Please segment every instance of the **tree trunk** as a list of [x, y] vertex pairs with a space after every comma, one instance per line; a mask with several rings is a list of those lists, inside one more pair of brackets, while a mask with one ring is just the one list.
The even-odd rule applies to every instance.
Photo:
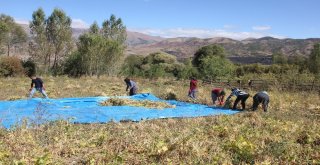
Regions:
[[7, 55], [9, 58], [10, 52], [10, 43], [8, 43], [7, 46]]

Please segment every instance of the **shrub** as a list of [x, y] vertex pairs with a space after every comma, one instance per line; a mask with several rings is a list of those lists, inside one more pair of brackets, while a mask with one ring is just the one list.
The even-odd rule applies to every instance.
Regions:
[[19, 58], [15, 57], [1, 57], [0, 60], [0, 76], [8, 77], [21, 75], [25, 74], [25, 71], [22, 65], [22, 61]]
[[86, 73], [86, 69], [83, 62], [82, 57], [82, 55], [78, 52], [74, 52], [68, 57], [64, 65], [64, 73], [67, 74], [72, 77], [79, 77], [85, 74]]
[[25, 73], [27, 76], [31, 76], [36, 74], [36, 64], [31, 60], [26, 60], [28, 61], [24, 61], [23, 60], [22, 65], [25, 71]]

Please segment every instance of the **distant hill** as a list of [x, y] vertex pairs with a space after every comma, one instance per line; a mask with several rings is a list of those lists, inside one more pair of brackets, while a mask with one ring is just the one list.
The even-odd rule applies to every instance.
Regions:
[[146, 45], [141, 45], [129, 46], [128, 49], [136, 54], [146, 54], [157, 51], [160, 51], [175, 55], [179, 58], [185, 58], [190, 57], [200, 48], [207, 45], [213, 44], [217, 44], [222, 46], [226, 49], [227, 56], [234, 57], [258, 57], [271, 56], [273, 53], [278, 52], [285, 54], [283, 55], [292, 56], [296, 55], [301, 56], [305, 56], [309, 55], [312, 49], [314, 44], [320, 42], [320, 38], [310, 39], [280, 39], [269, 37], [263, 37], [265, 38], [253, 39], [247, 39], [240, 41], [227, 38], [210, 38], [206, 39], [192, 38], [177, 38], [162, 40], [162, 41]]
[[[269, 37], [257, 38], [259, 39], [249, 38], [241, 41], [223, 37], [200, 39], [201, 38], [189, 37], [165, 38], [147, 35], [142, 33], [127, 31], [127, 45], [126, 55], [147, 55], [154, 52], [163, 52], [177, 56], [178, 60], [191, 57], [201, 47], [212, 44], [217, 44], [223, 46], [229, 59], [237, 63], [254, 63], [258, 62], [268, 64], [271, 62], [271, 55], [276, 52], [279, 52], [287, 56], [292, 56], [296, 55], [301, 56], [308, 56], [310, 53], [315, 43], [320, 43], [320, 38], [300, 39], [280, 39]], [[85, 33], [87, 29], [72, 28], [74, 39], [77, 39], [81, 34]], [[20, 25], [29, 33], [30, 33], [28, 25]]]

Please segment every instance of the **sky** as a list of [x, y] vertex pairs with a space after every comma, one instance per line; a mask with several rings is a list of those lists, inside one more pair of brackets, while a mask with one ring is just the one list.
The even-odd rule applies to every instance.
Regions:
[[248, 38], [258, 38], [268, 36], [279, 38], [294, 38], [299, 39], [320, 37], [320, 0], [0, 0], [0, 13], [8, 15], [14, 18], [17, 23], [27, 23], [31, 20], [33, 12], [39, 8], [43, 9], [48, 17], [55, 7], [61, 9], [72, 19], [72, 27], [79, 28], [88, 28], [95, 20], [101, 26], [102, 22], [108, 19], [112, 13], [117, 17], [122, 19], [128, 30], [144, 33], [149, 35], [158, 36], [169, 38], [176, 37], [197, 37], [201, 38], [226, 37], [240, 40]]

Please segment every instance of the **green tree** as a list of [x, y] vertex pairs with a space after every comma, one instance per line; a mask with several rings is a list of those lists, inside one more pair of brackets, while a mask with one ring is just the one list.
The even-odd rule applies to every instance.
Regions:
[[207, 58], [205, 57], [218, 56], [222, 58], [225, 58], [225, 53], [224, 48], [218, 45], [209, 45], [201, 48], [194, 54], [194, 57], [192, 62], [194, 66], [198, 67], [202, 65], [202, 59]]
[[81, 53], [78, 52], [80, 51], [74, 51], [76, 52], [71, 53], [66, 60], [64, 66], [64, 73], [68, 74], [70, 76], [75, 77], [79, 77], [83, 75], [87, 72], [85, 64], [83, 61], [83, 57]]
[[89, 31], [89, 33], [92, 34], [99, 34], [100, 30], [100, 28], [96, 21], [90, 26]]
[[27, 36], [26, 32], [25, 32], [21, 26], [14, 22], [14, 20], [12, 17], [2, 14], [0, 16], [0, 46], [3, 45], [5, 45], [7, 50], [7, 56], [10, 56], [10, 51], [11, 47], [17, 44], [21, 43], [26, 42]]
[[124, 64], [122, 70], [122, 71], [124, 75], [133, 76], [141, 76], [143, 75], [141, 70], [141, 66], [143, 63], [143, 59], [145, 58], [141, 55], [130, 55], [124, 60]]
[[29, 44], [29, 53], [34, 61], [41, 65], [46, 74], [50, 66], [51, 52], [51, 48], [48, 41], [46, 29], [47, 28], [46, 21], [46, 17], [44, 11], [40, 8], [32, 13], [32, 20], [29, 25], [32, 39]]
[[309, 57], [309, 68], [310, 72], [314, 73], [315, 74], [319, 74], [320, 72], [320, 43], [316, 43], [318, 44], [315, 44], [313, 49]]
[[234, 72], [234, 66], [229, 60], [224, 58], [220, 56], [208, 56], [206, 57], [201, 59], [201, 62], [202, 64], [199, 69], [200, 70], [202, 71], [202, 75], [207, 78], [211, 79], [215, 79], [219, 77], [225, 77], [232, 76]]
[[65, 12], [59, 9], [54, 9], [53, 13], [49, 16], [46, 22], [47, 26], [46, 28], [48, 39], [50, 44], [53, 48], [53, 60], [54, 60], [52, 64], [53, 74], [57, 74], [58, 70], [63, 58], [64, 57], [70, 53], [72, 49], [72, 36], [71, 21], [70, 17], [66, 16]]
[[112, 14], [109, 19], [110, 20], [105, 20], [102, 25], [102, 33], [104, 37], [111, 40], [116, 41], [120, 44], [124, 46], [126, 39], [127, 35], [126, 30], [126, 25], [125, 27], [121, 19], [122, 18], [116, 18], [116, 16]]
[[272, 55], [272, 63], [275, 64], [287, 64], [288, 62], [288, 58], [284, 55], [281, 53], [275, 53], [273, 54]]

